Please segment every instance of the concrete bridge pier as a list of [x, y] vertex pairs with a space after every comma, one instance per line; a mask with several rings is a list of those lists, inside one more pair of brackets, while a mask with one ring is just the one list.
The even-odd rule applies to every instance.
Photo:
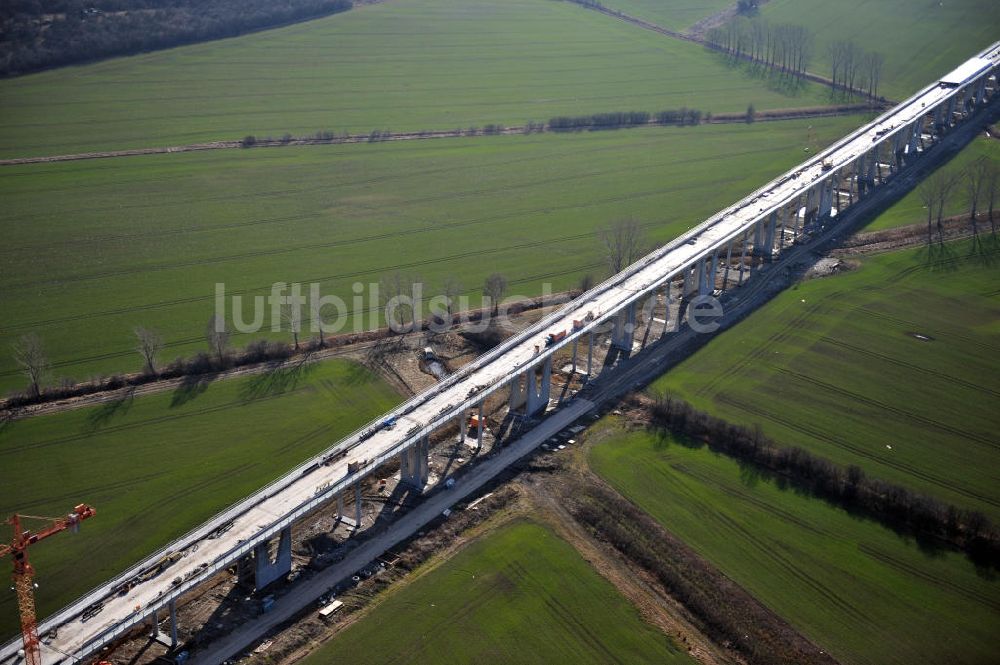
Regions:
[[627, 353], [631, 352], [634, 340], [634, 333], [636, 326], [636, 304], [632, 302], [619, 311], [614, 320], [612, 330], [612, 346]]
[[467, 410], [463, 410], [459, 416], [459, 432], [458, 443], [464, 443], [468, 434], [468, 429], [469, 413]]
[[363, 516], [363, 503], [361, 482], [359, 481], [354, 484], [355, 496], [355, 529], [360, 529], [362, 524]]
[[955, 123], [955, 119], [954, 117], [956, 109], [958, 93], [949, 98], [946, 118], [946, 122], [945, 127], [952, 127]]
[[269, 541], [262, 542], [254, 547], [254, 583], [257, 590], [263, 589], [275, 581], [291, 573], [291, 526], [287, 526], [279, 533], [276, 556], [272, 561], [269, 553], [270, 545]]
[[[425, 436], [401, 453], [400, 478], [401, 482], [420, 490], [425, 486], [429, 476], [428, 456], [429, 452], [429, 438]], [[358, 507], [360, 505], [360, 482], [356, 487]], [[360, 514], [360, 508], [356, 511]]]
[[767, 231], [765, 239], [765, 257], [768, 262], [775, 260], [774, 242], [777, 226], [777, 220], [778, 212], [774, 211], [769, 215], [767, 225]]
[[477, 434], [477, 449], [481, 449], [483, 444], [484, 424], [484, 400], [478, 403]]
[[585, 384], [589, 382], [593, 373], [593, 352], [595, 337], [593, 330], [590, 330], [588, 338], [588, 347], [587, 372], [584, 380]]
[[522, 374], [517, 374], [510, 382], [510, 387], [509, 410], [512, 412], [520, 408], [525, 405], [527, 397], [526, 387], [522, 387], [522, 378], [527, 382], [527, 377]]
[[[732, 241], [727, 244], [726, 256], [721, 288], [724, 293], [728, 288], [728, 281], [731, 267], [733, 243], [736, 241]], [[667, 287], [669, 290], [669, 281]]]
[[536, 368], [529, 369], [527, 373], [528, 377], [527, 393], [526, 415], [531, 416], [544, 412], [548, 405], [551, 389], [552, 356], [548, 356], [542, 364], [542, 376], [539, 384], [536, 375]]
[[162, 638], [159, 625], [158, 611], [155, 610], [151, 613], [150, 618], [152, 627], [150, 637], [155, 641], [171, 649], [175, 648], [179, 642], [178, 638], [177, 627], [176, 600], [172, 600], [168, 603], [169, 623], [169, 640]]
[[741, 286], [745, 278], [746, 266], [746, 259], [748, 251], [749, 229], [744, 232], [742, 243], [738, 281], [738, 286]]

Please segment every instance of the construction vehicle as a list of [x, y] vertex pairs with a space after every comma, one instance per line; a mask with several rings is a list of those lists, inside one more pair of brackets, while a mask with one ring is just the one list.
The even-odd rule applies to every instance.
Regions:
[[[25, 665], [41, 665], [41, 659], [34, 599], [34, 570], [28, 559], [28, 548], [49, 537], [65, 530], [78, 531], [80, 522], [95, 515], [94, 508], [86, 504], [79, 504], [67, 516], [60, 518], [50, 518], [16, 514], [6, 520], [13, 528], [13, 539], [10, 544], [0, 545], [0, 557], [11, 554], [14, 562], [13, 579], [18, 602], [22, 634]], [[46, 521], [47, 525], [37, 531], [22, 528], [23, 519], [32, 519]]]
[[563, 340], [567, 335], [567, 331], [564, 330], [557, 333], [551, 333], [547, 336], [545, 344], [547, 348], [548, 347], [553, 345], [558, 342]]

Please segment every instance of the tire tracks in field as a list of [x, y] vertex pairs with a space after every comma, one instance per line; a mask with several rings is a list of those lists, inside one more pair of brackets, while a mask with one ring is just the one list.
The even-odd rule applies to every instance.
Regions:
[[759, 405], [752, 405], [725, 393], [718, 393], [716, 400], [747, 413], [770, 421], [804, 435], [824, 442], [836, 448], [848, 451], [857, 456], [917, 478], [945, 490], [994, 507], [1000, 507], [1000, 501], [974, 491], [962, 485], [956, 485], [919, 469], [909, 464], [885, 457], [880, 457], [858, 445], [815, 428], [804, 425], [787, 417], [782, 416]]
[[692, 469], [688, 465], [681, 463], [669, 465], [679, 472], [689, 476], [696, 480], [701, 484], [710, 486], [723, 493], [737, 500], [754, 506], [765, 512], [818, 536], [829, 537], [834, 537], [837, 535], [828, 530], [820, 528], [802, 519], [790, 512], [777, 507], [770, 503], [748, 492], [742, 492], [716, 480], [708, 474], [698, 472]]
[[872, 358], [919, 373], [928, 375], [936, 379], [940, 379], [977, 391], [987, 393], [1000, 398], [1000, 392], [992, 389], [940, 371], [922, 367], [913, 363], [868, 349], [862, 348], [828, 336], [823, 336], [820, 341]]
[[783, 571], [789, 573], [803, 584], [811, 589], [821, 598], [826, 600], [859, 623], [869, 624], [873, 622], [872, 618], [859, 608], [851, 603], [825, 584], [800, 567], [794, 559], [786, 554], [779, 553], [778, 549], [783, 543], [769, 543], [726, 514], [720, 511], [715, 517], [722, 523], [756, 549], [764, 556], [771, 559], [780, 566]]
[[885, 412], [898, 416], [903, 421], [910, 420], [952, 435], [962, 438], [970, 439], [993, 449], [1000, 449], [1000, 442], [988, 438], [976, 433], [970, 432], [898, 407], [877, 399], [865, 396], [814, 377], [782, 367], [771, 364], [770, 369], [785, 376], [789, 376], [800, 381], [859, 403], [875, 407]]
[[993, 611], [1000, 613], [1000, 600], [991, 597], [975, 589], [929, 574], [920, 568], [891, 555], [879, 550], [875, 547], [862, 542], [858, 546], [859, 551], [876, 560], [905, 574], [912, 576], [937, 588], [963, 597], [971, 601], [989, 608]]
[[124, 423], [82, 432], [75, 434], [7, 447], [0, 449], [0, 457], [70, 443], [83, 441], [100, 435], [131, 431], [151, 425], [186, 419], [192, 417], [222, 412], [237, 407], [242, 407], [249, 403], [260, 403], [283, 397], [287, 397], [303, 390], [303, 387], [297, 387], [278, 393], [254, 398], [250, 400], [236, 400], [213, 406], [207, 406], [182, 413], [177, 413], [164, 415], [129, 423]]

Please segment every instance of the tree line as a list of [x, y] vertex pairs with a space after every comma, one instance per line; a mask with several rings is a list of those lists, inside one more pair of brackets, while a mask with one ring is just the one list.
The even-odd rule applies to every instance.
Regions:
[[665, 394], [657, 396], [650, 410], [651, 425], [698, 444], [705, 443], [712, 449], [776, 475], [778, 479], [857, 513], [863, 514], [899, 532], [911, 534], [928, 543], [945, 543], [963, 551], [974, 561], [1000, 568], [1000, 535], [982, 512], [962, 509], [901, 486], [868, 476], [857, 466], [842, 467], [798, 447], [781, 446], [763, 434], [760, 428], [736, 425], [696, 409], [684, 401]]
[[927, 247], [932, 246], [935, 230], [940, 244], [944, 244], [944, 230], [945, 212], [958, 193], [964, 191], [966, 203], [968, 207], [968, 219], [971, 229], [974, 243], [980, 242], [979, 221], [985, 208], [986, 220], [990, 226], [991, 235], [996, 237], [996, 226], [994, 214], [1000, 195], [1000, 164], [984, 156], [977, 159], [960, 171], [952, 173], [940, 170], [924, 180], [917, 189], [917, 193], [927, 212]]
[[783, 76], [800, 78], [805, 75], [814, 52], [814, 36], [806, 27], [790, 24], [772, 24], [761, 18], [750, 19], [744, 16], [739, 16], [720, 27], [711, 28], [706, 35], [706, 40], [734, 60], [748, 60], [772, 68]]
[[13, 76], [43, 69], [111, 57], [139, 53], [203, 41], [230, 37], [270, 27], [345, 11], [352, 7], [351, 0], [7, 0], [0, 4], [0, 76]]
[[866, 51], [850, 40], [833, 41], [828, 48], [828, 54], [830, 59], [832, 88], [836, 90], [840, 89], [849, 95], [853, 91], [864, 91], [870, 98], [877, 98], [881, 75], [885, 60], [883, 54], [873, 51]]

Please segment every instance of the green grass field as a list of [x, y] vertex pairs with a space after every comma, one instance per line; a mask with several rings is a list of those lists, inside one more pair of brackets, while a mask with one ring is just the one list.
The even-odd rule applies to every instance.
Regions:
[[[1000, 163], [1000, 140], [982, 136], [977, 138], [951, 160], [937, 170], [951, 177], [961, 178], [961, 182], [953, 191], [945, 208], [945, 215], [958, 215], [970, 211], [970, 198], [966, 190], [966, 179], [962, 178], [963, 172], [976, 161], [983, 158]], [[915, 189], [875, 219], [865, 230], [880, 230], [919, 222], [926, 223], [927, 211], [922, 202], [918, 190]], [[984, 211], [985, 207], [981, 205], [979, 211]]]
[[882, 95], [901, 100], [943, 75], [997, 40], [1000, 35], [1000, 5], [993, 0], [850, 0], [843, 2], [827, 2], [823, 0], [772, 0], [761, 9], [761, 16], [773, 23], [789, 23], [806, 26], [817, 35], [810, 71], [830, 77], [828, 45], [836, 40], [851, 39], [864, 49], [882, 52], [886, 59], [880, 86]]
[[826, 92], [814, 85], [792, 94], [767, 89], [758, 81], [730, 69], [697, 45], [666, 38], [571, 4], [546, 0], [397, 0], [262, 33], [0, 81], [0, 96], [4, 122], [0, 128], [0, 157], [62, 154], [104, 149], [182, 144], [255, 135], [310, 134], [320, 130], [346, 131], [452, 129], [496, 123], [518, 125], [559, 115], [625, 110], [654, 111], [685, 106], [718, 113], [743, 111], [751, 101], [758, 109], [812, 106], [826, 102]]
[[140, 324], [161, 330], [167, 341], [164, 360], [205, 348], [203, 330], [214, 309], [214, 284], [224, 281], [229, 292], [268, 293], [273, 281], [319, 283], [323, 294], [338, 294], [352, 307], [352, 284], [374, 282], [400, 265], [438, 289], [447, 275], [458, 275], [477, 305], [483, 279], [495, 269], [509, 275], [512, 294], [536, 295], [545, 281], [558, 290], [575, 286], [584, 272], [604, 273], [596, 230], [609, 221], [631, 215], [650, 226], [650, 241], [664, 243], [801, 160], [813, 125], [821, 142], [830, 142], [864, 121], [862, 115], [816, 121], [642, 129], [562, 135], [553, 134], [181, 154], [5, 168], [0, 179], [0, 227], [5, 238], [0, 273], [5, 285], [0, 304], [7, 317], [0, 336], [0, 390], [24, 385], [7, 350], [17, 336], [34, 331], [44, 339], [53, 362], [53, 377], [70, 376], [79, 380], [100, 373], [141, 368], [131, 329]]
[[861, 269], [844, 275], [809, 281], [785, 292], [658, 380], [653, 389], [666, 390], [737, 424], [761, 423], [765, 432], [785, 445], [799, 445], [842, 464], [857, 464], [875, 476], [903, 484], [961, 506], [982, 510], [995, 520], [1000, 518], [1000, 479], [995, 462], [1000, 440], [1000, 416], [990, 405], [1000, 394], [1000, 277], [998, 244], [990, 242], [991, 255], [970, 257], [970, 242], [948, 244], [928, 263], [926, 250], [912, 250], [866, 258]]
[[955, 553], [927, 552], [873, 522], [856, 518], [818, 499], [811, 498], [758, 477], [732, 460], [701, 448], [695, 449], [643, 432], [628, 434], [612, 429], [592, 450], [591, 463], [597, 472], [649, 514], [842, 663], [878, 665], [924, 663], [982, 664], [996, 661], [996, 636], [1000, 630], [1000, 581], [993, 575], [980, 575], [967, 559]]
[[389, 596], [358, 623], [353, 624], [301, 662], [305, 665], [347, 662], [362, 664], [507, 663], [663, 663], [694, 662], [657, 629], [644, 623], [635, 609], [567, 543], [539, 524], [521, 520], [481, 538], [437, 568]]
[[730, 0], [604, 0], [601, 4], [610, 9], [618, 10], [624, 13], [672, 30], [682, 31], [690, 27], [698, 21], [724, 9], [733, 4]]
[[[64, 534], [32, 549], [31, 558], [37, 570], [39, 615], [45, 616], [245, 496], [395, 405], [399, 398], [389, 386], [357, 364], [336, 360], [289, 370], [212, 383], [192, 384], [182, 389], [65, 412], [5, 422], [0, 430], [0, 514], [63, 515], [79, 502], [94, 504], [98, 514], [75, 536]], [[14, 594], [0, 594], [0, 634], [11, 636], [18, 626]]]

